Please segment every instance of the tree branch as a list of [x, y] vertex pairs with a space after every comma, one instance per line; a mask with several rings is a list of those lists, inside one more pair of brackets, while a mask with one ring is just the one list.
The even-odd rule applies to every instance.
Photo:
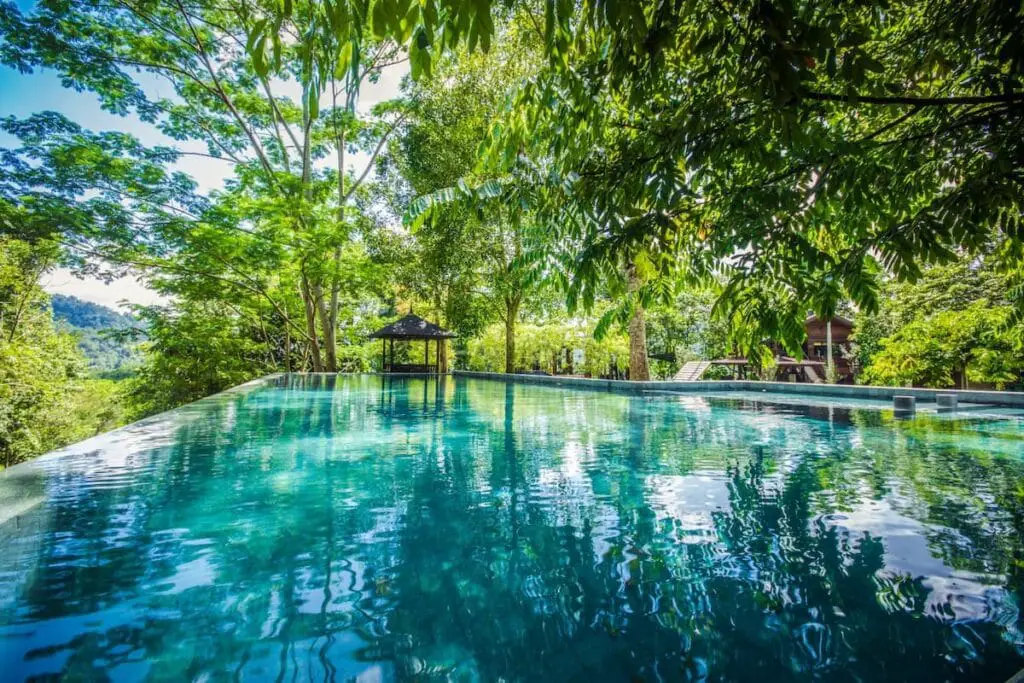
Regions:
[[1010, 93], [998, 95], [945, 97], [885, 96], [871, 96], [849, 95], [811, 91], [805, 91], [799, 97], [816, 101], [842, 102], [851, 104], [904, 105], [919, 107], [928, 106], [967, 106], [981, 104], [1024, 102], [1024, 93]]
[[[260, 80], [272, 110], [272, 116], [276, 117], [275, 121], [279, 122], [286, 132], [297, 150], [301, 150], [302, 147], [293, 131], [284, 117], [272, 93], [269, 83], [266, 78], [261, 76]], [[275, 129], [278, 124], [275, 122]]]
[[256, 136], [248, 126], [237, 108], [224, 89], [220, 79], [210, 60], [204, 47], [202, 40], [183, 5], [181, 0], [177, 0], [177, 4], [196, 42], [199, 56], [211, 78], [219, 98], [226, 105], [249, 140], [272, 184], [277, 184], [273, 168]]
[[271, 305], [304, 339], [308, 340], [309, 338], [306, 332], [291, 322], [291, 318], [283, 311], [278, 303], [270, 295], [260, 288], [216, 274], [175, 264], [162, 263], [153, 261], [146, 261], [110, 255], [64, 240], [58, 240], [61, 244], [81, 253], [113, 263], [140, 268], [145, 268], [208, 278], [243, 289], [266, 299]]
[[408, 115], [407, 113], [403, 113], [384, 134], [378, 143], [361, 174], [345, 194], [343, 203], [348, 201], [367, 176], [388, 138]]

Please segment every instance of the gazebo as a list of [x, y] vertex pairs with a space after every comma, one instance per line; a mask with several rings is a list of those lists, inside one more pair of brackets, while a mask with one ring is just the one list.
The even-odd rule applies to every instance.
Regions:
[[[411, 313], [369, 335], [369, 339], [382, 339], [382, 372], [399, 373], [433, 373], [439, 371], [440, 361], [440, 348], [443, 341], [456, 335]], [[395, 364], [394, 359], [394, 343], [396, 339], [409, 342], [424, 340], [424, 364]], [[431, 366], [429, 353], [431, 340], [435, 340], [435, 363]]]

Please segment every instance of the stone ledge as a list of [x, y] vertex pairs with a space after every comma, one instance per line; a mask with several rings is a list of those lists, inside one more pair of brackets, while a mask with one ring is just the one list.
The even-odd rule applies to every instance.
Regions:
[[895, 395], [910, 396], [921, 402], [935, 402], [937, 395], [955, 395], [959, 403], [982, 404], [997, 406], [1024, 407], [1024, 392], [1010, 392], [843, 385], [776, 382], [763, 382], [744, 380], [715, 380], [688, 382], [654, 380], [645, 382], [583, 378], [579, 377], [513, 374], [467, 371], [454, 371], [453, 375], [494, 380], [630, 392], [659, 391], [694, 393], [741, 391], [795, 394], [836, 398], [878, 400], [891, 401]]

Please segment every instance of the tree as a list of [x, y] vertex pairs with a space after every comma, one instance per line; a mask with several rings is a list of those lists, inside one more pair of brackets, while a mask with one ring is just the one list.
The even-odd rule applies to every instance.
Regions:
[[1024, 188], [1019, 170], [1024, 148], [1022, 45], [1016, 5], [999, 1], [866, 4], [854, 9], [813, 3], [707, 2], [678, 5], [646, 2], [551, 4], [536, 30], [542, 31], [550, 66], [538, 78], [522, 84], [514, 108], [493, 128], [490, 167], [528, 184], [553, 241], [572, 244], [578, 253], [571, 272], [571, 287], [582, 299], [601, 282], [601, 269], [643, 249], [659, 274], [678, 272], [695, 279], [725, 278], [719, 308], [735, 325], [734, 341], [751, 354], [764, 338], [780, 338], [791, 353], [799, 353], [806, 310], [829, 318], [844, 298], [869, 311], [878, 306], [876, 274], [884, 268], [903, 281], [915, 278], [924, 264], [950, 260], [958, 249], [977, 251], [995, 229], [999, 239], [1018, 243]]
[[7, 466], [116, 426], [121, 422], [120, 399], [111, 381], [87, 380], [84, 360], [72, 335], [55, 328], [47, 296], [39, 284], [40, 275], [57, 259], [58, 249], [54, 243], [33, 243], [0, 237], [0, 464]]
[[[758, 329], [736, 335], [749, 351], [763, 337], [781, 338], [796, 353], [806, 308], [828, 318], [844, 297], [869, 310], [877, 304], [875, 275], [881, 265], [903, 280], [917, 275], [922, 264], [950, 258], [955, 248], [976, 249], [991, 227], [1011, 241], [1018, 238], [1020, 204], [1021, 52], [1013, 3], [937, 0], [925, 9], [911, 1], [850, 11], [807, 3], [781, 6], [701, 0], [686, 9], [635, 0], [607, 9], [603, 3], [551, 4], [541, 18], [524, 2], [511, 10], [543, 46], [547, 70], [522, 85], [515, 105], [494, 130], [490, 167], [533, 186], [529, 194], [553, 241], [571, 244], [578, 256], [570, 272], [573, 290], [602, 287], [594, 264], [645, 251], [659, 274], [680, 269], [692, 277], [725, 276], [720, 309], [741, 328], [752, 322]], [[331, 337], [336, 306], [331, 262], [343, 219], [324, 233], [307, 206], [316, 174], [311, 161], [332, 145], [343, 160], [351, 100], [365, 74], [377, 66], [367, 55], [393, 56], [393, 47], [406, 47], [414, 79], [431, 73], [444, 51], [462, 45], [487, 50], [496, 34], [492, 5], [451, 1], [415, 3], [311, 2], [206, 3], [182, 0], [167, 4], [122, 3], [116, 8], [93, 2], [42, 9], [28, 18], [6, 5], [0, 19], [6, 39], [2, 58], [15, 67], [52, 66], [77, 87], [94, 89], [111, 111], [136, 111], [174, 135], [207, 141], [211, 154], [246, 166], [268, 191], [280, 192], [295, 228], [317, 247], [300, 258], [307, 344], [317, 348], [316, 321], [326, 325], [320, 336]], [[151, 102], [125, 69], [143, 69], [171, 80], [179, 102]], [[281, 75], [293, 75], [304, 96], [291, 108], [266, 87]], [[279, 175], [289, 145], [299, 166], [291, 179]], [[320, 97], [328, 94], [343, 101], [321, 117]], [[342, 171], [338, 177], [338, 217], [348, 192]], [[317, 138], [329, 119], [334, 133]]]
[[997, 254], [992, 253], [978, 258], [967, 254], [951, 264], [926, 268], [916, 282], [902, 282], [890, 278], [882, 284], [879, 309], [873, 313], [861, 313], [856, 316], [852, 339], [855, 343], [859, 361], [862, 366], [868, 366], [880, 347], [881, 340], [892, 335], [919, 317], [928, 317], [946, 311], [962, 311], [983, 298], [995, 306], [1010, 306], [1014, 304], [1012, 275], [1004, 273]]
[[1001, 255], [997, 250], [978, 258], [966, 255], [952, 264], [927, 268], [917, 282], [905, 283], [892, 280], [883, 285], [883, 302], [877, 313], [858, 315], [852, 337], [858, 362], [865, 368], [862, 381], [882, 384], [966, 387], [968, 381], [991, 383], [1001, 387], [1018, 381], [1023, 355], [1020, 350], [1021, 329], [1015, 313], [1015, 274], [1002, 272]]
[[[535, 69], [540, 47], [535, 35], [511, 23], [501, 28], [500, 40], [487, 55], [458, 52], [440, 64], [434, 79], [410, 87], [411, 112], [400, 137], [391, 146], [397, 167], [412, 192], [403, 193], [398, 215], [403, 214], [412, 196], [427, 196], [467, 182], [477, 164], [480, 143], [486, 138], [488, 127], [501, 110], [508, 93]], [[439, 204], [429, 218], [411, 226], [420, 248], [420, 275], [435, 283], [431, 299], [449, 321], [453, 319], [442, 299], [451, 301], [450, 294], [457, 294], [458, 309], [471, 296], [482, 296], [488, 301], [505, 326], [506, 372], [515, 372], [516, 327], [538, 278], [526, 252], [535, 228], [535, 218], [504, 197], [496, 197], [485, 205], [470, 207], [449, 203]]]
[[[54, 115], [34, 117], [25, 123], [7, 119], [6, 128], [30, 144], [6, 159], [14, 170], [6, 176], [3, 197], [19, 207], [53, 217], [73, 204], [76, 221], [58, 220], [69, 247], [88, 257], [150, 270], [172, 269], [162, 258], [176, 253], [209, 208], [189, 178], [162, 170], [184, 154], [201, 154], [226, 161], [236, 170], [232, 193], [260, 200], [263, 218], [248, 225], [210, 221], [210, 227], [241, 232], [275, 246], [281, 258], [297, 267], [304, 325], [296, 324], [279, 300], [272, 301], [282, 324], [306, 344], [312, 368], [336, 370], [336, 343], [343, 246], [351, 235], [349, 207], [395, 122], [391, 109], [368, 121], [357, 121], [355, 110], [360, 85], [396, 58], [400, 42], [411, 39], [404, 28], [375, 21], [383, 31], [378, 39], [368, 35], [362, 3], [199, 2], [180, 0], [168, 4], [151, 2], [43, 4], [26, 16], [9, 4], [0, 8], [1, 60], [24, 71], [38, 66], [56, 70], [70, 87], [95, 91], [105, 108], [120, 114], [134, 113], [175, 140], [204, 142], [207, 152], [144, 148], [127, 134], [91, 134]], [[272, 297], [256, 276], [236, 268], [232, 274], [191, 272]], [[153, 100], [134, 73], [141, 71], [169, 82], [175, 95], [172, 100]], [[355, 176], [346, 169], [345, 152], [357, 145], [372, 149], [366, 170]], [[66, 172], [49, 177], [27, 161], [36, 149], [49, 153], [49, 167]], [[274, 89], [290, 81], [303, 92], [299, 104], [275, 94]], [[333, 176], [316, 164], [333, 149], [337, 164]], [[139, 168], [109, 163], [109, 159], [144, 160]], [[68, 156], [68, 150], [90, 148], [92, 156]], [[100, 192], [99, 201], [80, 201], [86, 191]], [[336, 187], [333, 209], [325, 188]], [[332, 104], [320, 113], [324, 97]]]
[[200, 303], [187, 302], [170, 309], [155, 307], [139, 307], [136, 312], [146, 324], [150, 339], [145, 344], [147, 359], [132, 382], [132, 408], [138, 416], [148, 415], [199, 399], [273, 371], [275, 365], [261, 336], [262, 331], [255, 322], [235, 315], [225, 305], [213, 301]]
[[[629, 368], [629, 341], [627, 335], [610, 333], [597, 340], [593, 334], [597, 318], [568, 320], [563, 317], [551, 319], [543, 323], [524, 323], [519, 326], [512, 367], [528, 370], [538, 369], [544, 372], [582, 374], [593, 377], [620, 376]], [[468, 346], [468, 368], [477, 371], [500, 372], [508, 367], [506, 339], [503, 323], [496, 323], [483, 330]], [[573, 359], [573, 351], [583, 351], [583, 363], [577, 365]]]
[[1012, 312], [1007, 306], [992, 307], [988, 301], [981, 300], [960, 311], [943, 311], [928, 317], [919, 316], [892, 335], [881, 340], [879, 350], [863, 373], [863, 381], [868, 384], [917, 385], [967, 389], [969, 380], [994, 384], [1003, 389], [1007, 383], [1018, 383], [1024, 370], [1024, 352], [1004, 333]]
[[[648, 343], [654, 353], [652, 359], [660, 377], [672, 377], [686, 361], [721, 358], [727, 354], [728, 328], [713, 316], [712, 311], [716, 296], [713, 291], [694, 289], [681, 284], [669, 304], [657, 305], [649, 311], [646, 327]], [[673, 362], [653, 360], [664, 355], [675, 357]]]

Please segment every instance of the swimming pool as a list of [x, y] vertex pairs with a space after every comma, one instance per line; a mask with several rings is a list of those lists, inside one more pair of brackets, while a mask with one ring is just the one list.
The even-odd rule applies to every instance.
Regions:
[[62, 673], [69, 679], [422, 680], [654, 681], [659, 680], [949, 680], [1004, 681], [1024, 666], [1024, 427], [1019, 420], [977, 418], [894, 421], [878, 410], [784, 404], [746, 398], [621, 394], [474, 379], [290, 376], [219, 395], [0, 474], [0, 669], [4, 681]]

